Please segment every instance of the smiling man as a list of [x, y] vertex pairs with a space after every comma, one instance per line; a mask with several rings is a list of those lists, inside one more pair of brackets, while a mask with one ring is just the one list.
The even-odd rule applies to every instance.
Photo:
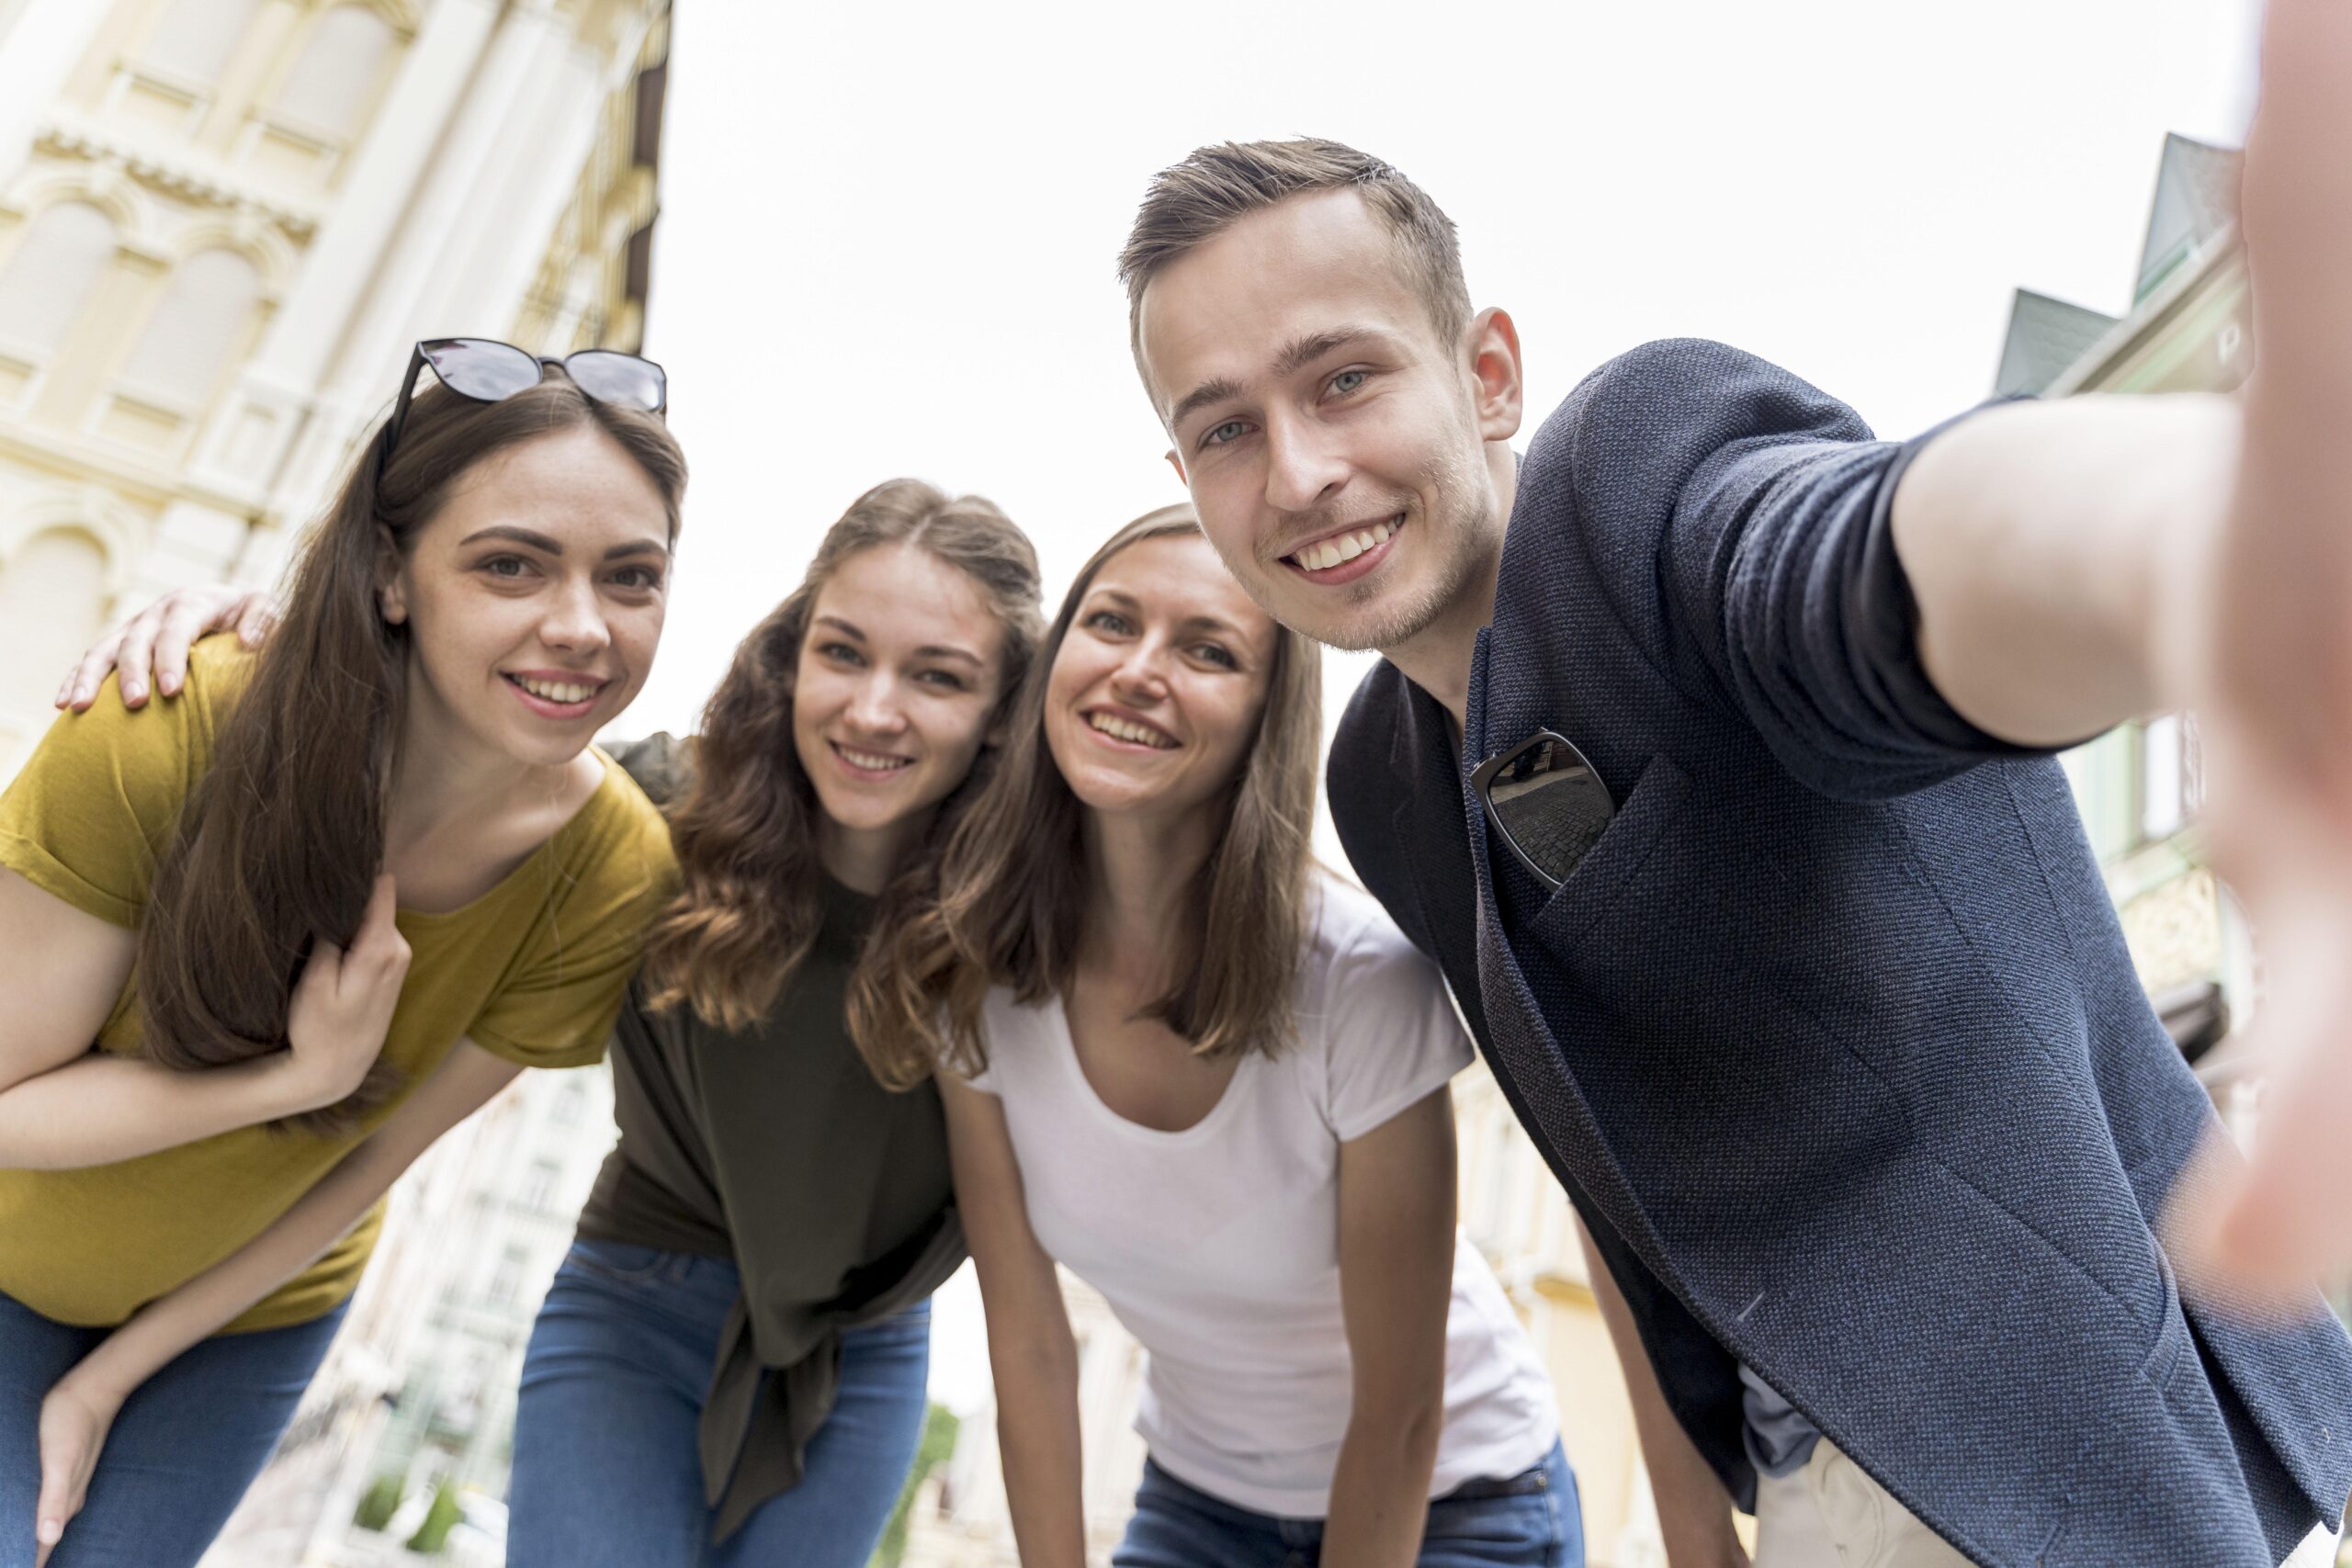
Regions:
[[1521, 419], [1520, 343], [1507, 313], [1471, 310], [1450, 220], [1396, 169], [1337, 142], [1307, 141], [1203, 148], [1154, 181], [1123, 257], [1136, 360], [1207, 533], [1234, 575], [1277, 618], [1328, 643], [1385, 654], [1353, 700], [1329, 761], [1332, 811], [1358, 874], [1447, 975], [1498, 1080], [1592, 1234], [1676, 1567], [1738, 1560], [1724, 1493], [1759, 1515], [1758, 1568], [1952, 1563], [2270, 1565], [2328, 1562], [2352, 1477], [2352, 1348], [2314, 1295], [2260, 1323], [2180, 1291], [2154, 1224], [2215, 1117], [2143, 996], [2052, 750], [2172, 699], [2195, 677], [2163, 635], [2171, 613], [2202, 597], [2239, 475], [2241, 412], [2222, 400], [2093, 400], [1989, 408], [1905, 446], [1877, 441], [1850, 409], [1781, 369], [1715, 343], [1654, 343], [1595, 370], [1514, 457]]

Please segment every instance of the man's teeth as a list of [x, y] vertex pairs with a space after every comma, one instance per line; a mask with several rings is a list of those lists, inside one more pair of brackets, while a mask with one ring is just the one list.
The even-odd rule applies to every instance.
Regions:
[[1097, 711], [1087, 716], [1089, 723], [1098, 730], [1120, 739], [1160, 749], [1170, 749], [1176, 744], [1174, 740], [1159, 730], [1125, 720], [1114, 715]]
[[911, 760], [885, 754], [867, 753], [837, 744], [836, 750], [854, 766], [869, 771], [888, 771], [908, 765]]
[[546, 682], [520, 676], [509, 677], [524, 690], [547, 701], [569, 705], [584, 701], [598, 690], [599, 686], [563, 682]]
[[1301, 568], [1310, 570], [1326, 570], [1352, 558], [1374, 547], [1394, 535], [1396, 525], [1392, 522], [1383, 522], [1369, 527], [1320, 540], [1296, 552], [1293, 558]]

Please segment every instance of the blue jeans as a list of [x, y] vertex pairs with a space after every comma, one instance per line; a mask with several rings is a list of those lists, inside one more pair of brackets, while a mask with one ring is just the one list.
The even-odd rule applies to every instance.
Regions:
[[[1563, 1450], [1556, 1442], [1544, 1461], [1514, 1477], [1472, 1482], [1430, 1503], [1416, 1568], [1581, 1568], [1583, 1557], [1578, 1495]], [[1183, 1483], [1148, 1461], [1132, 1519], [1112, 1559], [1114, 1568], [1316, 1568], [1320, 1560], [1325, 1520], [1269, 1517], [1220, 1501]]]
[[[110, 1428], [79, 1515], [70, 1521], [49, 1568], [188, 1568], [201, 1557], [275, 1448], [343, 1320], [342, 1304], [320, 1319], [288, 1327], [208, 1337], [173, 1360], [130, 1394]], [[32, 1568], [39, 1483], [38, 1422], [40, 1404], [56, 1382], [113, 1331], [60, 1325], [0, 1294], [0, 1568]]]
[[535, 1326], [522, 1368], [510, 1497], [508, 1568], [864, 1568], [904, 1483], [926, 1420], [930, 1303], [843, 1335], [838, 1394], [832, 1410], [807, 1448], [802, 1483], [765, 1503], [723, 1545], [712, 1545], [696, 1431], [723, 1328], [740, 1289], [732, 1262], [582, 1237], [558, 1270]]

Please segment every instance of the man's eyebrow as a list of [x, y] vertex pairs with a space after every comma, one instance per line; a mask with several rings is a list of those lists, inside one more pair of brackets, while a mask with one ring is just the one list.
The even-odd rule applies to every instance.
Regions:
[[[1286, 378], [1322, 356], [1363, 340], [1382, 338], [1383, 334], [1372, 327], [1349, 325], [1303, 335], [1285, 345], [1272, 362], [1272, 376], [1276, 380]], [[1220, 378], [1201, 384], [1172, 406], [1166, 422], [1171, 431], [1202, 407], [1242, 396], [1242, 388], [1233, 380]]]
[[1381, 336], [1374, 328], [1357, 326], [1344, 326], [1334, 329], [1303, 335], [1285, 346], [1274, 362], [1273, 373], [1276, 378], [1287, 378], [1325, 355], [1364, 339]]
[[1171, 430], [1180, 425], [1192, 414], [1203, 407], [1239, 397], [1242, 390], [1238, 384], [1226, 378], [1216, 378], [1201, 384], [1178, 401], [1171, 409], [1166, 421]]

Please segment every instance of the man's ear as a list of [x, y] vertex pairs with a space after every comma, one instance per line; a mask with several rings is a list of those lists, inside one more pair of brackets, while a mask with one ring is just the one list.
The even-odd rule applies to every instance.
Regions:
[[1464, 335], [1467, 369], [1473, 383], [1476, 418], [1482, 439], [1489, 442], [1507, 441], [1519, 432], [1523, 412], [1523, 385], [1520, 345], [1515, 325], [1504, 310], [1490, 308], [1475, 316]]
[[379, 550], [375, 567], [375, 586], [380, 615], [387, 624], [396, 626], [405, 624], [409, 615], [399, 550], [389, 531], [379, 527]]
[[1165, 457], [1180, 482], [1189, 490], [1189, 481], [1183, 463], [1179, 453], [1172, 446], [1165, 454]]

